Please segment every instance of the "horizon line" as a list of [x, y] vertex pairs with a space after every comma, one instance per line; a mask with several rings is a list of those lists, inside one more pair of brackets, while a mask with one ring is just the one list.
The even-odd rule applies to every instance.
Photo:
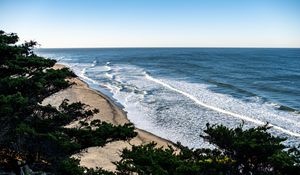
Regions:
[[124, 47], [120, 46], [120, 47], [117, 46], [113, 47], [109, 46], [105, 47], [105, 46], [103, 47], [37, 47], [34, 49], [131, 49], [129, 48], [136, 49], [141, 49], [146, 48], [144, 49], [150, 48], [148, 49], [155, 48], [168, 48], [173, 49], [171, 48], [176, 48], [180, 49], [181, 48], [192, 48], [190, 49], [196, 48], [194, 49], [201, 48], [221, 48], [226, 48], [231, 49], [229, 48], [236, 49], [300, 49], [300, 47], [245, 47], [247, 46], [243, 47], [244, 46], [240, 47], [236, 46], [230, 47], [232, 46], [226, 47], [190, 47], [186, 46], [178, 47], [173, 47], [171, 46], [167, 47], [163, 47], [157, 46], [159, 47], [154, 46], [148, 47], [149, 46], [144, 47], [140, 46], [132, 46]]

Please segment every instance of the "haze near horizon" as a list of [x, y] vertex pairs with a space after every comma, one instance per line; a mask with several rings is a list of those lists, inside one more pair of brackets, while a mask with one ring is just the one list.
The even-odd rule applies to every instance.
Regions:
[[86, 1], [31, 0], [27, 1], [17, 0], [0, 0], [0, 13], [1, 29], [7, 32], [15, 32], [19, 34], [21, 41], [32, 39], [39, 42], [43, 48], [104, 47], [300, 47], [300, 1], [294, 0], [230, 0], [226, 1], [218, 0], [193, 0], [185, 1], [181, 0], [165, 1], [154, 0], [150, 1], [142, 0], [116, 0], [112, 1], [104, 0], [98, 1], [94, 0]]

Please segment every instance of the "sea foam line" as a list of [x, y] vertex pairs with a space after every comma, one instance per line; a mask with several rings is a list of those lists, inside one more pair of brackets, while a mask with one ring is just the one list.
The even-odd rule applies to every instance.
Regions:
[[[206, 104], [200, 101], [195, 97], [190, 94], [175, 88], [159, 80], [152, 77], [146, 73], [145, 74], [146, 79], [150, 80], [163, 86], [171, 90], [179, 93], [187, 97], [192, 100], [197, 104], [199, 105], [215, 111], [231, 116], [242, 119], [243, 120], [254, 123], [258, 125], [264, 125], [265, 123], [265, 122], [258, 120], [252, 118], [247, 116], [242, 115], [228, 111], [225, 110], [217, 107]], [[298, 133], [293, 132], [283, 128], [269, 123], [268, 125], [275, 129], [290, 135], [293, 136], [300, 137], [300, 134]]]

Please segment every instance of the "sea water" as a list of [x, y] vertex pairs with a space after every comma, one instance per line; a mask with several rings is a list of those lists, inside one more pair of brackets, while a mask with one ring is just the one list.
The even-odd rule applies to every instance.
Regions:
[[231, 127], [236, 127], [243, 123], [245, 128], [268, 124], [273, 127], [268, 131], [275, 135], [288, 138], [285, 144], [296, 145], [300, 144], [300, 49], [215, 48], [92, 48], [90, 49], [38, 49], [34, 51], [39, 55], [54, 59], [60, 63], [68, 66], [84, 81], [88, 83], [91, 87], [100, 91], [110, 97], [126, 111], [129, 119], [137, 127], [174, 142], [180, 142], [184, 145], [191, 147], [201, 147], [210, 146], [198, 135], [203, 135], [206, 123], [215, 124], [221, 124]]

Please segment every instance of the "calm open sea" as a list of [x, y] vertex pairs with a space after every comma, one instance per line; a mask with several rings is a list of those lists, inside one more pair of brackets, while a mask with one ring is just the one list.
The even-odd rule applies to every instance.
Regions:
[[92, 87], [104, 93], [121, 105], [128, 114], [128, 118], [138, 127], [175, 142], [179, 141], [184, 145], [191, 147], [209, 146], [199, 137], [208, 122], [212, 124], [221, 124], [231, 127], [238, 126], [243, 120], [246, 128], [263, 124], [269, 122], [273, 127], [270, 132], [288, 138], [287, 144], [300, 144], [300, 49], [255, 49], [217, 48], [130, 48], [98, 49], [38, 49], [34, 51], [39, 55], [58, 60], [58, 62], [69, 66], [78, 76]]

